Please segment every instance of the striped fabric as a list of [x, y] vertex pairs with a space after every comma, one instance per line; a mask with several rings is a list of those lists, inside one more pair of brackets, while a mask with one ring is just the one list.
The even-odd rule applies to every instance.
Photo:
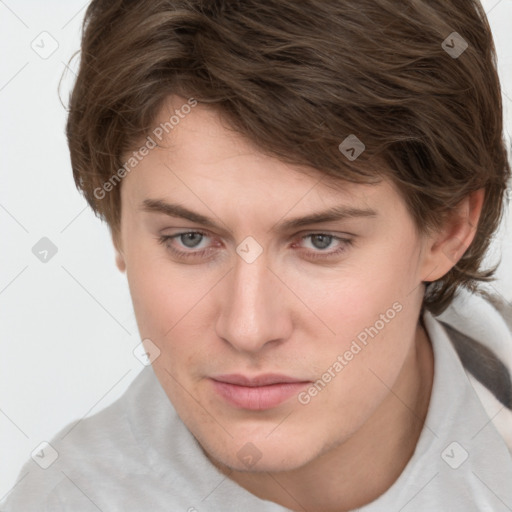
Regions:
[[512, 454], [512, 303], [496, 292], [484, 290], [475, 295], [464, 289], [460, 289], [455, 300], [446, 311], [437, 317], [445, 329], [465, 369], [471, 383], [482, 403], [491, 421], [500, 433]]

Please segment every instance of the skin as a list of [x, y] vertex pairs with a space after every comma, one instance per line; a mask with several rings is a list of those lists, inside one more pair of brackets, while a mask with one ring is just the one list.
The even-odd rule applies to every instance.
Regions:
[[[482, 206], [483, 191], [472, 193], [439, 231], [428, 237], [419, 235], [398, 191], [387, 181], [372, 186], [329, 181], [316, 169], [294, 167], [264, 154], [226, 125], [215, 111], [200, 103], [186, 115], [166, 138], [123, 179], [120, 236], [113, 236], [118, 269], [126, 272], [141, 338], [151, 340], [161, 353], [153, 362], [154, 372], [176, 410], [215, 467], [253, 494], [292, 509], [327, 512], [354, 509], [375, 499], [393, 484], [411, 457], [427, 412], [433, 377], [433, 357], [430, 340], [419, 319], [425, 282], [441, 278], [455, 263], [472, 241]], [[305, 406], [295, 396], [273, 409], [254, 411], [234, 408], [215, 392], [209, 376], [238, 373], [251, 376], [276, 372], [307, 381], [317, 381], [365, 328], [373, 325], [397, 300], [403, 309]], [[375, 209], [379, 215], [324, 222], [280, 233], [271, 230], [278, 222], [324, 210], [336, 205]], [[140, 203], [148, 198], [177, 203], [213, 219], [220, 227], [212, 229], [192, 221], [143, 210]], [[264, 250], [251, 264], [237, 254], [236, 247], [250, 235]], [[154, 126], [169, 119], [171, 113], [187, 101], [174, 95], [161, 110]], [[199, 231], [208, 233], [195, 239], [197, 248], [179, 236], [161, 245], [159, 236]], [[313, 235], [322, 233], [353, 240], [351, 246], [334, 238], [324, 248]], [[192, 253], [210, 247], [208, 255], [181, 258], [171, 253], [171, 248]], [[258, 461], [249, 467], [238, 452], [245, 446]], [[339, 255], [321, 257], [342, 247]]]

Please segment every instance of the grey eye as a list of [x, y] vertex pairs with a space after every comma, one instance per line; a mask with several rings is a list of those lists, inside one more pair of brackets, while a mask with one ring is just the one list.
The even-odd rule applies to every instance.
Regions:
[[180, 235], [180, 240], [183, 244], [185, 246], [189, 248], [194, 248], [201, 242], [203, 235], [200, 233], [195, 232], [191, 232], [189, 233], [185, 233]]
[[314, 247], [318, 249], [324, 249], [330, 245], [332, 241], [333, 237], [334, 236], [322, 234], [311, 234], [313, 235], [309, 235], [309, 236]]

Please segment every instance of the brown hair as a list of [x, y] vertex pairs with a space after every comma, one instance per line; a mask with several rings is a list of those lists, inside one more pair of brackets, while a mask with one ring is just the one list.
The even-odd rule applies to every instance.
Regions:
[[[314, 167], [337, 181], [369, 183], [388, 176], [400, 190], [420, 234], [438, 228], [445, 216], [468, 194], [484, 186], [486, 198], [474, 240], [459, 261], [443, 278], [427, 285], [423, 306], [438, 315], [449, 305], [459, 284], [475, 292], [477, 281], [490, 281], [496, 269], [479, 269], [492, 236], [499, 225], [510, 168], [503, 138], [502, 102], [494, 44], [486, 16], [478, 0], [151, 0], [92, 0], [84, 18], [79, 73], [71, 95], [66, 129], [75, 183], [97, 215], [107, 222], [114, 236], [120, 231], [120, 184], [99, 197], [97, 192], [123, 165], [122, 157], [146, 137], [163, 102], [172, 94], [195, 99], [217, 107], [230, 125], [265, 152], [290, 163]], [[365, 144], [365, 151], [352, 161], [338, 147], [351, 134]], [[450, 54], [449, 48], [459, 49], [469, 46], [459, 55]]]

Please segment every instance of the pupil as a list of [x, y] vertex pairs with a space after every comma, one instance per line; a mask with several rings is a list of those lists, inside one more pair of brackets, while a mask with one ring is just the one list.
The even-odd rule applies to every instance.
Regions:
[[[183, 235], [181, 235], [181, 236], [183, 244], [188, 247], [191, 248], [195, 247], [198, 243], [194, 243], [194, 238], [197, 238], [196, 242], [199, 242], [202, 235], [199, 233], [187, 233]], [[189, 245], [189, 241], [193, 242]]]
[[[313, 246], [314, 244], [316, 248], [322, 249], [328, 247], [332, 239], [332, 236], [319, 234], [320, 235], [314, 235], [312, 236]], [[321, 242], [317, 244], [313, 241], [318, 240]]]

